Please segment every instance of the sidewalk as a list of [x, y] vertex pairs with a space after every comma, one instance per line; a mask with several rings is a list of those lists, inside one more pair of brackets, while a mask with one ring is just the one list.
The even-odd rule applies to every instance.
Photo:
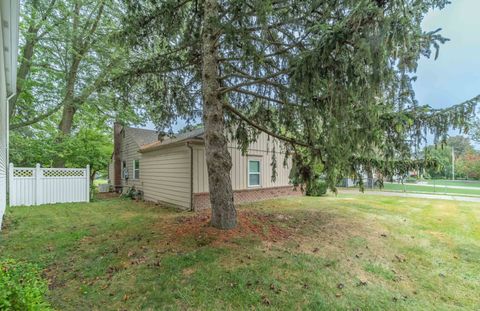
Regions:
[[397, 192], [391, 191], [367, 190], [363, 193], [356, 189], [351, 189], [339, 188], [339, 194], [346, 194], [369, 195], [377, 195], [395, 197], [419, 198], [439, 200], [448, 200], [468, 202], [476, 202], [480, 203], [480, 197], [471, 197], [450, 195], [438, 194], [427, 194], [415, 193]]

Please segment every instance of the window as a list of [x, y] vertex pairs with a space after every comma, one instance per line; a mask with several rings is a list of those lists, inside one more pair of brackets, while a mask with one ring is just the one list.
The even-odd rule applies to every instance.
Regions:
[[126, 161], [122, 161], [122, 178], [126, 180], [129, 178], [128, 174], [128, 170], [126, 165]]
[[260, 161], [258, 160], [249, 160], [248, 163], [248, 186], [251, 187], [256, 187], [260, 186]]
[[139, 160], [134, 160], [133, 163], [134, 179], [139, 179], [140, 175], [140, 164]]

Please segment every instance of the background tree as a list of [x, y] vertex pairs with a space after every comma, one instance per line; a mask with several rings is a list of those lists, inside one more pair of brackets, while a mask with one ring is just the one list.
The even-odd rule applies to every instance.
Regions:
[[[10, 101], [10, 127], [12, 131], [11, 158], [14, 164], [38, 162], [48, 166], [83, 165], [83, 161], [72, 161], [61, 148], [53, 148], [57, 145], [67, 149], [66, 143], [78, 142], [79, 136], [84, 134], [83, 127], [94, 129], [101, 138], [106, 134], [106, 128], [97, 126], [98, 121], [110, 123], [114, 121], [139, 123], [145, 119], [139, 102], [135, 107], [125, 105], [124, 96], [108, 87], [108, 82], [123, 69], [128, 56], [125, 50], [111, 39], [117, 31], [122, 13], [122, 3], [115, 0], [35, 0], [22, 2], [20, 30], [21, 46], [17, 79], [17, 96]], [[84, 141], [80, 152], [84, 149], [97, 148], [95, 139], [88, 142]], [[20, 146], [35, 146], [24, 151]], [[91, 131], [87, 134], [95, 137]]]
[[480, 154], [476, 152], [472, 152], [467, 154], [460, 157], [456, 163], [456, 170], [459, 175], [467, 179], [480, 179]]
[[[465, 165], [468, 163], [472, 163], [475, 157], [469, 157], [472, 155], [476, 153], [476, 152], [468, 137], [458, 135], [449, 137], [444, 144], [427, 146], [425, 149], [426, 156], [436, 161], [437, 167], [426, 168], [427, 176], [433, 178], [442, 178], [449, 179], [453, 178], [452, 163], [455, 159], [455, 178], [468, 178], [468, 168], [466, 167], [460, 168], [459, 166]], [[452, 149], [454, 150], [455, 158], [452, 157]]]
[[447, 145], [439, 145], [437, 146], [433, 145], [425, 147], [425, 151], [428, 157], [436, 162], [437, 165], [434, 167], [430, 167], [426, 168], [426, 177], [432, 178], [451, 179], [452, 177], [452, 148]]
[[417, 104], [411, 85], [420, 55], [430, 57], [432, 50], [446, 41], [437, 31], [426, 32], [421, 29], [421, 21], [428, 10], [446, 6], [447, 0], [419, 1], [398, 0], [392, 1], [371, 0], [319, 1], [279, 0], [182, 1], [126, 0], [128, 14], [125, 20], [124, 37], [129, 44], [131, 57], [130, 72], [122, 79], [124, 89], [135, 85], [145, 91], [143, 95], [152, 104], [149, 108], [159, 128], [169, 127], [179, 116], [192, 121], [202, 110], [203, 118], [213, 226], [225, 229], [235, 227], [236, 218], [230, 178], [231, 159], [226, 146], [226, 129], [230, 130], [243, 147], [255, 139], [260, 131], [284, 142], [288, 153], [304, 149], [323, 164], [328, 184], [333, 188], [342, 175], [360, 172], [366, 168], [379, 170], [386, 176], [419, 167], [421, 161], [413, 161], [412, 147], [418, 151], [427, 130], [433, 133], [436, 141], [446, 139], [449, 126], [464, 128], [479, 97], [445, 110], [437, 110]]
[[13, 132], [10, 138], [11, 143], [10, 154], [10, 161], [17, 166], [32, 167], [37, 163], [45, 167], [50, 167], [54, 166], [54, 159], [59, 158], [65, 160], [65, 167], [71, 167], [75, 168], [90, 165], [91, 178], [92, 182], [97, 173], [106, 175], [108, 166], [113, 150], [112, 137], [110, 128], [105, 126], [100, 126], [91, 123], [88, 125], [85, 124], [78, 129], [71, 133], [71, 135], [60, 141], [58, 138], [58, 132], [56, 126], [49, 126], [50, 132], [44, 127], [40, 131], [29, 128], [24, 128], [20, 131]]
[[449, 136], [445, 144], [452, 148], [453, 148], [456, 156], [463, 156], [474, 152], [474, 148], [471, 142], [469, 137], [460, 135], [456, 135], [458, 136]]
[[471, 128], [473, 129], [471, 130], [470, 135], [471, 139], [478, 144], [480, 144], [480, 118], [478, 117], [472, 121]]

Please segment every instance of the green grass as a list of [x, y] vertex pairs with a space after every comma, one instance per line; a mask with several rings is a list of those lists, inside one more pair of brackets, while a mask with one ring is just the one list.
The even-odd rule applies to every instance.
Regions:
[[458, 180], [452, 181], [454, 180], [443, 180], [439, 179], [441, 180], [423, 180], [429, 184], [434, 185], [432, 184], [439, 185], [455, 186], [470, 187], [479, 187], [480, 189], [480, 181], [476, 180], [468, 181]]
[[409, 192], [432, 193], [442, 194], [463, 195], [480, 195], [480, 188], [476, 189], [465, 189], [447, 188], [442, 186], [438, 186], [434, 187], [417, 185], [411, 184], [404, 184], [404, 185], [397, 183], [384, 183], [384, 190], [404, 191]]
[[50, 284], [48, 299], [58, 310], [117, 310], [200, 309], [217, 310], [240, 309], [380, 310], [476, 310], [480, 308], [480, 210], [478, 204], [393, 197], [340, 195], [336, 197], [281, 199], [242, 206], [239, 211], [241, 225], [233, 232], [222, 232], [205, 226], [206, 217], [141, 203], [118, 199], [103, 200], [89, 204], [66, 204], [32, 207], [16, 207], [8, 209], [4, 229], [0, 234], [0, 256], [40, 264]]
[[97, 186], [101, 184], [107, 184], [108, 182], [108, 180], [106, 179], [96, 179], [92, 182], [95, 183], [93, 184]]

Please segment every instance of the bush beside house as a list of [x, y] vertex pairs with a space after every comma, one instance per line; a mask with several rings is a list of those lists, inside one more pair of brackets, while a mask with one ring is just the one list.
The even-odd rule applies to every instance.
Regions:
[[0, 261], [0, 310], [52, 310], [44, 297], [48, 289], [47, 282], [40, 275], [39, 269], [34, 264], [16, 262], [15, 260], [8, 259]]

